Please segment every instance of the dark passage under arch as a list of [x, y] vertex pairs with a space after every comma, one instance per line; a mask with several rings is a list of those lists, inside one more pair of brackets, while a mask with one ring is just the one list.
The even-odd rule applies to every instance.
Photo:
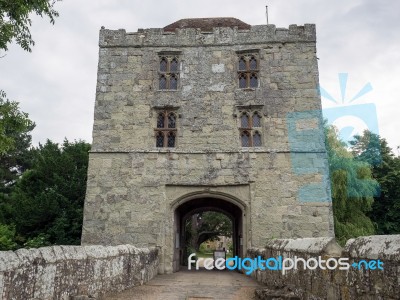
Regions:
[[222, 213], [228, 216], [232, 222], [232, 231], [233, 255], [243, 256], [243, 247], [242, 243], [243, 231], [243, 212], [240, 207], [229, 201], [218, 198], [210, 197], [206, 197], [202, 198], [198, 198], [187, 201], [178, 206], [175, 210], [175, 224], [174, 259], [174, 272], [179, 270], [184, 260], [184, 256], [187, 255], [185, 248], [185, 221], [194, 214], [197, 213], [207, 211], [214, 211]]

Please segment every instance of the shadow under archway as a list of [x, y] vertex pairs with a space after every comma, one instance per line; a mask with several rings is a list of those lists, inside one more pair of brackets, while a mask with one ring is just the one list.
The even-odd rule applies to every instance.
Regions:
[[229, 201], [211, 196], [206, 197], [191, 199], [179, 205], [174, 212], [175, 228], [173, 268], [173, 272], [179, 271], [184, 260], [184, 256], [188, 255], [185, 250], [185, 221], [193, 214], [206, 211], [214, 211], [222, 213], [228, 216], [232, 222], [232, 228], [233, 256], [237, 255], [238, 256], [243, 257], [243, 247], [242, 243], [243, 231], [243, 210], [237, 205]]

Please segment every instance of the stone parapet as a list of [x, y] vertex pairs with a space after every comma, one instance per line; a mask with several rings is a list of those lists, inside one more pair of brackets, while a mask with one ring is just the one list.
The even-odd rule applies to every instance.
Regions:
[[196, 28], [178, 28], [173, 32], [165, 31], [161, 28], [140, 29], [136, 32], [131, 33], [127, 33], [125, 29], [111, 30], [102, 28], [100, 31], [100, 40], [99, 45], [101, 48], [114, 47], [144, 47], [148, 46], [155, 47], [170, 47], [205, 46], [209, 45], [212, 46], [228, 44], [230, 45], [234, 44], [241, 45], [270, 42], [316, 42], [316, 33], [315, 24], [305, 24], [304, 26], [290, 25], [289, 28], [278, 28], [274, 25], [259, 25], [251, 26], [251, 30], [240, 30], [236, 27], [232, 28], [228, 27], [215, 27], [212, 31], [206, 32]]
[[131, 245], [109, 246], [55, 246], [36, 249], [20, 249], [16, 251], [0, 251], [0, 299], [26, 300], [31, 299], [49, 300], [58, 299], [68, 299], [79, 296], [93, 297], [97, 298], [109, 292], [118, 292], [151, 280], [157, 273], [159, 261], [159, 250], [155, 248], [137, 248]]
[[[349, 240], [343, 249], [336, 243], [334, 238], [281, 239], [273, 239], [269, 241], [264, 249], [249, 249], [247, 256], [253, 258], [260, 257], [264, 259], [281, 257], [284, 258], [302, 258], [306, 260], [320, 257], [325, 261], [330, 258], [348, 258], [349, 268], [345, 269], [323, 269], [317, 268], [313, 270], [300, 268], [286, 271], [286, 275], [279, 270], [257, 270], [251, 274], [258, 281], [267, 286], [257, 291], [257, 299], [288, 299], [398, 299], [400, 287], [399, 274], [400, 246], [400, 235], [392, 235], [390, 236], [368, 236]], [[379, 269], [377, 264], [370, 264], [371, 260], [378, 262], [383, 269]]]

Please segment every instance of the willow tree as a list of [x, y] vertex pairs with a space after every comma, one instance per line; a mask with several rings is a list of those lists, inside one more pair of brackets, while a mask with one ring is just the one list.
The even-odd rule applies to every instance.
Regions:
[[376, 180], [372, 178], [371, 166], [368, 162], [356, 159], [350, 149], [348, 149], [346, 144], [339, 139], [337, 130], [333, 127], [326, 127], [326, 135], [327, 147], [330, 171], [335, 231], [336, 238], [342, 245], [350, 238], [375, 234], [374, 224], [367, 215], [371, 211], [374, 197], [378, 190], [379, 186]]

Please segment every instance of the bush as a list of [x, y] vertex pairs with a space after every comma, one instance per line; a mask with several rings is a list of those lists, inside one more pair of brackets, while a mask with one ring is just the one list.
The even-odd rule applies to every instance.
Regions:
[[17, 248], [17, 244], [15, 242], [15, 227], [13, 226], [6, 225], [0, 224], [0, 249], [1, 251], [14, 250]]

